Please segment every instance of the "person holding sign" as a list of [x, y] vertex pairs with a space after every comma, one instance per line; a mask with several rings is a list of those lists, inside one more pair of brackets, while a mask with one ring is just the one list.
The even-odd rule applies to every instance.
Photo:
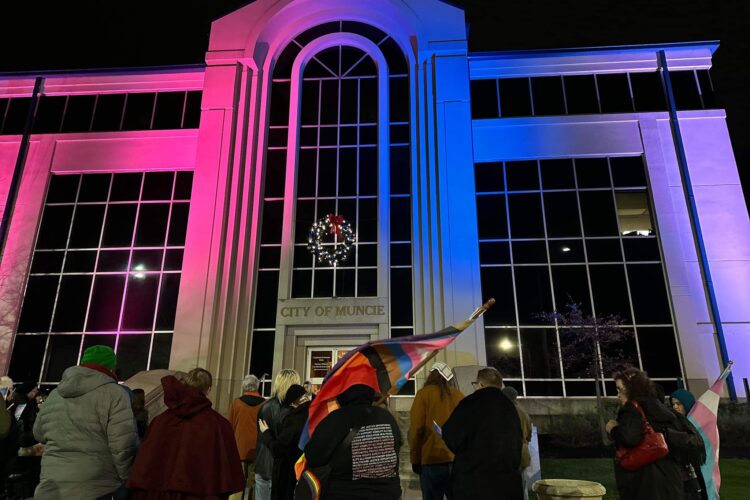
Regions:
[[416, 394], [411, 410], [411, 421], [409, 434], [412, 469], [419, 474], [423, 500], [441, 500], [446, 496], [449, 500], [453, 498], [450, 488], [450, 469], [454, 456], [443, 441], [441, 427], [464, 396], [455, 386], [454, 374], [449, 366], [441, 362], [436, 362], [432, 366], [424, 387]]

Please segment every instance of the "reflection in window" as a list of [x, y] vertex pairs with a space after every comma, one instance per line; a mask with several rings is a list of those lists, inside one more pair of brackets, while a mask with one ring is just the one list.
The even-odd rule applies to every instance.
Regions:
[[54, 383], [59, 380], [65, 368], [77, 363], [81, 352], [93, 344], [109, 344], [118, 354], [121, 379], [127, 378], [141, 370], [168, 367], [180, 277], [193, 173], [185, 171], [115, 174], [53, 175], [48, 190], [19, 321], [17, 335], [9, 373], [15, 378]]
[[617, 207], [617, 213], [619, 221], [621, 234], [625, 236], [649, 236], [653, 234], [653, 227], [651, 219], [647, 193], [645, 192], [616, 192], [615, 196]]
[[[668, 295], [658, 244], [650, 214], [644, 165], [641, 157], [627, 157], [479, 163], [475, 166], [477, 217], [482, 296], [495, 298], [497, 302], [484, 316], [487, 363], [498, 368], [519, 391], [527, 396], [594, 396], [595, 383], [574, 366], [560, 367], [560, 339], [556, 328], [540, 323], [539, 312], [563, 309], [571, 300], [578, 303], [586, 314], [621, 316], [637, 335], [631, 345], [622, 347], [647, 370], [655, 364], [655, 356], [643, 355], [643, 345], [659, 345], [673, 357], [658, 371], [661, 385], [674, 385], [681, 372]], [[613, 388], [605, 384], [607, 394], [614, 395]], [[640, 359], [636, 342], [641, 342]]]

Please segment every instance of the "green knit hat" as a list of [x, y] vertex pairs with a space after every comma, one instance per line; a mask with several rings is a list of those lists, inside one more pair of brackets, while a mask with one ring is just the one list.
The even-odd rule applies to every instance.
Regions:
[[117, 361], [116, 355], [113, 349], [107, 346], [101, 345], [96, 345], [90, 347], [85, 350], [81, 359], [81, 363], [93, 363], [101, 365], [111, 371], [115, 369]]

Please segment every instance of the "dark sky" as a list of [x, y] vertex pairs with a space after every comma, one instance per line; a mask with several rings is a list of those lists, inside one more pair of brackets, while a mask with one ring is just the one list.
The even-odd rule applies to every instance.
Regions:
[[[712, 74], [719, 98], [727, 110], [729, 127], [746, 194], [746, 199], [750, 200], [750, 52], [750, 3], [746, 0], [635, 0], [623, 1], [601, 0], [453, 0], [454, 4], [464, 7], [469, 25], [469, 42], [471, 51], [589, 46], [705, 40], [720, 40], [721, 46], [715, 56]], [[0, 71], [15, 71], [202, 63], [207, 44], [211, 20], [248, 2], [237, 0], [132, 0], [117, 3], [98, 0], [69, 0], [62, 2], [40, 1], [4, 2], [2, 18], [4, 27], [0, 31]]]

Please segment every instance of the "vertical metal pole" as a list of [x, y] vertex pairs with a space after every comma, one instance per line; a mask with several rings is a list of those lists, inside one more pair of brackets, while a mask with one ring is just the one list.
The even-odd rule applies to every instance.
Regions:
[[4, 252], [10, 225], [12, 214], [14, 210], [20, 184], [27, 154], [35, 116], [39, 93], [41, 89], [43, 81], [43, 77], [36, 77], [31, 100], [27, 113], [22, 137], [11, 181], [5, 206], [0, 224], [0, 260], [4, 256]]
[[748, 402], [750, 402], [750, 386], [748, 382], [748, 378], [744, 377], [743, 380], [745, 391], [745, 395], [747, 403]]
[[[657, 53], [659, 67], [661, 73], [669, 110], [670, 123], [684, 194], [687, 204], [693, 239], [698, 255], [698, 259], [705, 290], [709, 304], [711, 319], [716, 331], [720, 350], [721, 359], [723, 367], [727, 366], [730, 360], [727, 348], [718, 305], [711, 275], [697, 208], [681, 133], [667, 61], [666, 52], [660, 49]], [[727, 378], [727, 387], [731, 401], [736, 401], [737, 397], [731, 372]]]

